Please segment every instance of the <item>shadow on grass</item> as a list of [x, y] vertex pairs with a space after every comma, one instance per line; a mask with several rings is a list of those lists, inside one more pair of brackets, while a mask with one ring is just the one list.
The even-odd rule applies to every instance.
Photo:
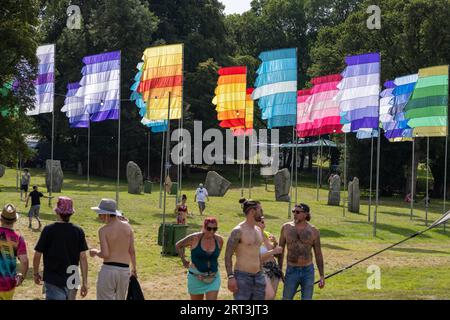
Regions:
[[450, 229], [450, 226], [447, 226], [445, 232], [442, 228], [442, 227], [438, 229], [434, 229], [433, 232], [449, 237], [450, 237], [450, 230], [447, 229]]
[[344, 237], [344, 235], [340, 233], [329, 229], [321, 228], [320, 231], [320, 236], [323, 237], [328, 237], [333, 238]]
[[393, 248], [389, 250], [396, 251], [411, 253], [416, 253], [435, 254], [443, 254], [450, 255], [450, 252], [441, 251], [435, 250], [426, 249], [410, 248]]
[[336, 250], [349, 251], [349, 249], [339, 246], [328, 244], [322, 244], [323, 249], [324, 248], [333, 249], [331, 250]]
[[[377, 223], [377, 230], [385, 231], [388, 232], [406, 237], [416, 233], [416, 231], [411, 229], [395, 226], [381, 223]], [[369, 226], [367, 227], [372, 227], [372, 223], [367, 222], [363, 221], [347, 221], [348, 223], [359, 224], [363, 224]], [[425, 238], [429, 238], [431, 237], [425, 234], [422, 234], [421, 237]]]

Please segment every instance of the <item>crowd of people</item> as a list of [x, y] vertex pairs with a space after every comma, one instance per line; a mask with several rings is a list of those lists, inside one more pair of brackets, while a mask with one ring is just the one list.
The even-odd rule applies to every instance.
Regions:
[[[56, 222], [45, 226], [35, 246], [32, 264], [34, 282], [39, 285], [43, 284], [43, 291], [47, 300], [75, 300], [78, 292], [82, 298], [88, 294], [88, 256], [100, 258], [103, 262], [97, 277], [96, 292], [97, 300], [126, 300], [130, 279], [137, 280], [136, 256], [133, 230], [127, 220], [117, 208], [116, 202], [111, 199], [102, 199], [98, 206], [91, 208], [104, 224], [98, 231], [99, 249], [89, 248], [82, 228], [69, 221], [75, 212], [72, 199], [63, 196], [58, 198], [55, 210]], [[296, 204], [293, 210], [294, 219], [282, 226], [279, 240], [267, 231], [262, 206], [259, 201], [241, 199], [240, 202], [245, 219], [232, 230], [225, 246], [224, 263], [226, 271], [227, 287], [236, 300], [275, 300], [280, 282], [284, 282], [282, 298], [292, 300], [300, 287], [301, 299], [312, 299], [315, 280], [314, 255], [320, 277], [319, 288], [324, 288], [324, 266], [319, 231], [309, 223], [312, 214], [307, 204]], [[219, 270], [219, 257], [224, 245], [224, 238], [218, 234], [218, 220], [212, 216], [204, 219], [202, 230], [187, 236], [176, 243], [176, 250], [187, 272], [187, 287], [192, 300], [217, 300], [221, 285], [221, 276]], [[1, 215], [0, 240], [0, 301], [13, 299], [15, 288], [21, 285], [28, 272], [27, 246], [23, 236], [13, 229], [18, 217], [14, 204], [7, 204], [3, 209]], [[33, 215], [41, 226], [39, 215], [40, 198], [44, 196], [35, 185], [32, 192], [25, 196], [26, 206], [31, 197], [31, 207], [29, 212], [30, 228]], [[186, 224], [187, 210], [187, 198], [184, 194], [176, 207], [177, 223]], [[199, 204], [200, 216], [205, 208], [204, 202], [208, 197], [207, 190], [200, 184], [195, 199]], [[190, 262], [186, 257], [185, 248], [190, 248]], [[286, 250], [286, 271], [282, 272]], [[21, 261], [18, 271], [17, 260]], [[44, 260], [41, 274], [41, 260]]]

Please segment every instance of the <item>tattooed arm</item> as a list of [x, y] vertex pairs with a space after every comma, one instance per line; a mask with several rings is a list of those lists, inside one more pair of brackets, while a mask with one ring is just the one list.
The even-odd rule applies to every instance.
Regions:
[[184, 238], [180, 240], [176, 243], [176, 251], [180, 257], [182, 261], [185, 268], [189, 268], [190, 263], [187, 259], [186, 261], [185, 252], [185, 248], [188, 247], [192, 247], [192, 246], [196, 239], [198, 235], [198, 233], [194, 233], [194, 234], [189, 235]]
[[232, 257], [236, 249], [240, 242], [241, 235], [241, 231], [240, 227], [235, 227], [237, 228], [233, 229], [227, 242], [225, 254], [225, 264], [227, 275], [229, 276], [234, 273], [233, 272], [233, 268]]
[[313, 246], [317, 267], [319, 271], [320, 277], [319, 288], [323, 288], [325, 284], [324, 277], [324, 264], [323, 257], [321, 249], [320, 237], [320, 233], [317, 229], [316, 232], [316, 237], [314, 241]]
[[285, 248], [286, 244], [285, 229], [285, 225], [283, 225], [280, 236], [279, 245], [282, 249], [281, 255], [280, 253], [278, 256], [278, 264], [281, 270], [283, 270], [283, 264]]

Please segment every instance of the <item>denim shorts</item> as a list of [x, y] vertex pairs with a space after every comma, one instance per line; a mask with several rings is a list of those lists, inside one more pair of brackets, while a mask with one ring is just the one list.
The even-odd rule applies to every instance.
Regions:
[[28, 217], [30, 217], [30, 218], [34, 216], [35, 217], [39, 218], [40, 206], [41, 205], [34, 205], [32, 206], [31, 206], [28, 213]]
[[313, 295], [314, 283], [314, 265], [312, 264], [307, 266], [301, 267], [291, 266], [287, 266], [284, 285], [283, 296], [283, 300], [293, 300], [299, 285], [301, 290], [301, 300], [312, 300]]
[[234, 294], [234, 300], [264, 300], [265, 296], [266, 280], [263, 272], [261, 271], [257, 273], [249, 273], [236, 270], [234, 273], [235, 278], [237, 283], [238, 289], [237, 293]]
[[46, 296], [46, 300], [75, 300], [76, 298], [77, 290], [75, 289], [69, 289], [66, 287], [61, 287], [45, 282], [44, 287], [44, 291]]
[[198, 202], [198, 205], [201, 210], [205, 210], [206, 207], [205, 202]]

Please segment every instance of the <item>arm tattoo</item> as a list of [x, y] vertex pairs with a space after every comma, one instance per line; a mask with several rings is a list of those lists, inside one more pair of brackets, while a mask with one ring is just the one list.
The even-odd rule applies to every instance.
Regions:
[[323, 277], [324, 275], [324, 264], [323, 257], [321, 249], [320, 236], [319, 232], [318, 231], [317, 237], [314, 242], [314, 250], [317, 267], [319, 271], [320, 276]]
[[232, 257], [236, 249], [240, 242], [241, 235], [241, 231], [239, 228], [235, 228], [231, 233], [229, 238], [228, 239], [226, 247], [225, 258], [225, 264], [227, 275], [229, 275], [233, 273]]
[[193, 240], [196, 235], [197, 234], [191, 234], [177, 242], [176, 245], [176, 250], [179, 256], [183, 259], [185, 258], [185, 247], [191, 246]]
[[278, 263], [281, 270], [282, 270], [283, 266], [284, 254], [285, 253], [286, 239], [284, 234], [284, 230], [285, 228], [283, 225], [280, 236], [279, 245], [282, 249], [282, 253], [278, 256]]

